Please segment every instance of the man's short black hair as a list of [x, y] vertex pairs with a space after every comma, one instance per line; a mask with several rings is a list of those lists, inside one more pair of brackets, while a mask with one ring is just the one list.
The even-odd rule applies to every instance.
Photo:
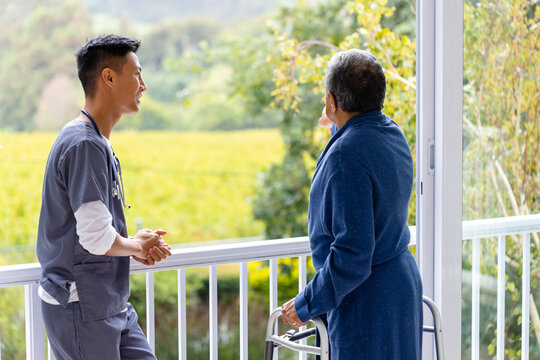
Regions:
[[108, 68], [120, 73], [126, 61], [125, 56], [128, 52], [136, 52], [140, 45], [140, 41], [135, 39], [120, 36], [112, 34], [104, 34], [90, 40], [75, 53], [77, 61], [78, 75], [86, 96], [91, 96], [95, 94], [98, 79], [103, 69]]
[[330, 60], [326, 74], [326, 80], [325, 87], [327, 92], [331, 91], [337, 102], [337, 104], [343, 111], [352, 113], [354, 112], [365, 113], [378, 110], [382, 110], [385, 98], [386, 84], [385, 76], [381, 65], [371, 53], [357, 49], [349, 50], [336, 53]]

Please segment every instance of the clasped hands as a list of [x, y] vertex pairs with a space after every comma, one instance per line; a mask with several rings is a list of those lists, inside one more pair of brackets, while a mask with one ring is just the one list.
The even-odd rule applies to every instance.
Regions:
[[167, 257], [172, 255], [170, 246], [160, 237], [164, 235], [168, 232], [160, 229], [155, 230], [147, 229], [142, 229], [132, 238], [140, 244], [140, 250], [137, 254], [133, 255], [133, 259], [145, 265], [149, 266], [153, 265], [157, 262], [159, 262]]

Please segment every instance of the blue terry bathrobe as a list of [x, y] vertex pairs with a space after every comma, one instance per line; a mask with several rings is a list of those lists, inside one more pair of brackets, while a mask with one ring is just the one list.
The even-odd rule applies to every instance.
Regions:
[[422, 287], [420, 275], [413, 256], [408, 249], [410, 234], [406, 223], [413, 182], [413, 163], [411, 153], [401, 129], [387, 116], [380, 111], [375, 111], [353, 117], [333, 135], [320, 157], [312, 180], [308, 213], [309, 233], [313, 264], [318, 273], [294, 301], [300, 320], [305, 321], [319, 315], [328, 314], [331, 360], [392, 359], [421, 359], [422, 319]]

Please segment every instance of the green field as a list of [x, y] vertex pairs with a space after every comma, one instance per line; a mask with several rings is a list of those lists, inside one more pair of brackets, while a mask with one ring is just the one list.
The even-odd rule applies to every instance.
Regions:
[[[272, 163], [281, 160], [284, 146], [278, 130], [251, 130], [247, 131], [199, 133], [149, 132], [119, 132], [112, 135], [111, 142], [122, 164], [127, 200], [133, 207], [125, 212], [131, 234], [135, 231], [139, 218], [145, 227], [166, 229], [170, 232], [166, 239], [173, 244], [244, 237], [261, 236], [263, 224], [253, 219], [251, 203], [257, 184], [257, 175]], [[47, 155], [57, 133], [0, 133], [0, 265], [30, 262], [36, 261], [34, 250], [40, 206], [42, 181]], [[203, 359], [208, 357], [207, 320], [208, 312], [207, 297], [208, 271], [204, 267], [187, 271], [188, 293], [188, 358]], [[168, 271], [156, 274], [156, 330], [158, 359], [177, 359], [176, 273]], [[227, 340], [220, 341], [220, 359], [238, 359], [238, 265], [220, 265], [220, 324], [225, 327], [219, 331]], [[0, 316], [0, 334], [3, 358], [24, 358], [24, 299], [22, 287], [0, 289], [0, 308], [7, 309]], [[262, 263], [250, 262], [250, 356], [258, 358], [262, 357], [268, 294], [268, 270]], [[134, 275], [132, 279], [132, 295], [130, 300], [140, 315], [140, 322], [145, 328], [145, 297], [144, 276]], [[281, 291], [290, 287], [283, 279]], [[297, 287], [295, 279], [292, 288]]]
[[[169, 233], [167, 240], [172, 244], [243, 237], [259, 236], [264, 228], [261, 223], [252, 219], [251, 202], [257, 183], [257, 175], [272, 163], [279, 161], [283, 153], [283, 144], [278, 130], [251, 130], [247, 131], [199, 133], [149, 132], [114, 132], [110, 139], [122, 165], [127, 202], [133, 207], [125, 212], [130, 233], [135, 232], [137, 222], [141, 220], [145, 227], [166, 229]], [[0, 133], [0, 265], [36, 261], [33, 253], [40, 209], [43, 174], [49, 150], [55, 138], [56, 133]]]

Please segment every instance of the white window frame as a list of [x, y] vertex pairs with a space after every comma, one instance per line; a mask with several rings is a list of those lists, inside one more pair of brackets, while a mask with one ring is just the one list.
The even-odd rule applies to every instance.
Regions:
[[[445, 359], [461, 359], [461, 283], [462, 261], [462, 102], [463, 60], [463, 0], [417, 0], [417, 188], [417, 257], [423, 280], [424, 294], [434, 299], [442, 315]], [[432, 336], [425, 335], [424, 359], [433, 359]], [[425, 322], [431, 321], [426, 315]]]

